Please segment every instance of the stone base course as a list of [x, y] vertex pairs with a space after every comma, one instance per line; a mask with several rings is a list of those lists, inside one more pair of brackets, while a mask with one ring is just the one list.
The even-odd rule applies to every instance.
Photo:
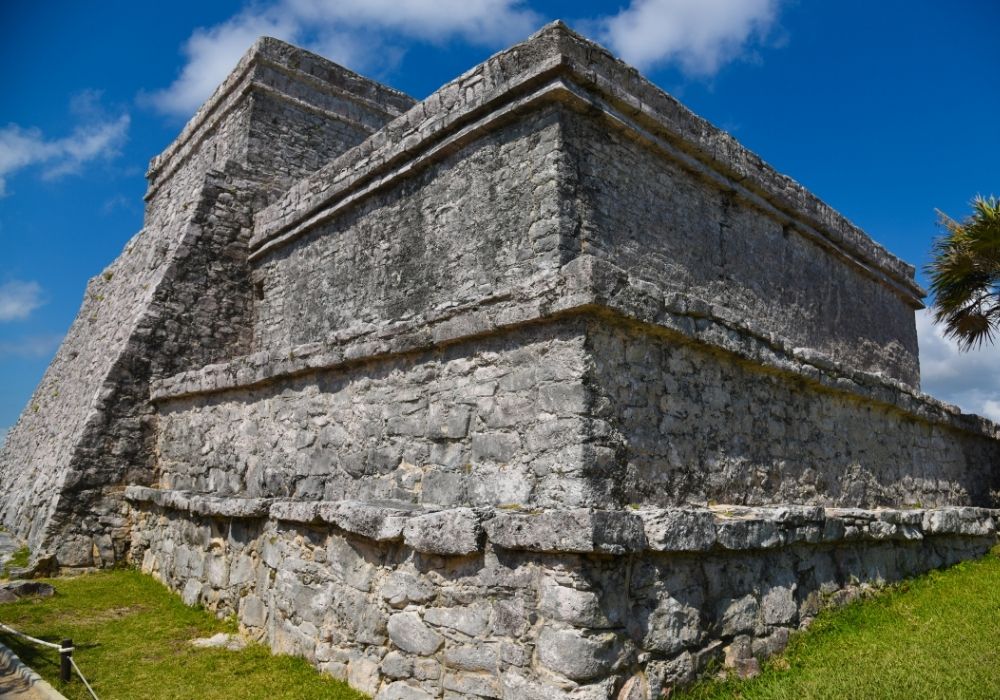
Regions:
[[664, 690], [688, 681], [713, 658], [743, 674], [786, 645], [789, 632], [805, 625], [826, 605], [852, 601], [861, 591], [986, 552], [996, 541], [998, 510], [962, 507], [877, 510], [791, 506], [519, 511], [491, 508], [432, 508], [404, 503], [223, 498], [188, 492], [131, 487], [126, 491], [137, 523], [130, 553], [141, 567], [181, 593], [188, 604], [202, 604], [222, 615], [236, 614], [244, 631], [280, 652], [297, 654], [377, 698], [659, 698]]

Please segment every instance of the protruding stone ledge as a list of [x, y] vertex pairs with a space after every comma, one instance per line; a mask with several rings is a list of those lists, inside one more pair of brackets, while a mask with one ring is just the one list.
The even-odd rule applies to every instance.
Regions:
[[642, 518], [634, 512], [622, 511], [598, 511], [586, 509], [544, 511], [536, 513], [498, 512], [486, 522], [487, 538], [501, 548], [541, 552], [602, 553], [618, 555], [641, 551], [648, 547]]
[[763, 550], [802, 544], [828, 544], [863, 541], [917, 541], [929, 536], [995, 537], [1000, 510], [955, 506], [926, 509], [868, 509], [807, 506], [729, 506], [625, 509], [621, 510], [569, 509], [531, 512], [469, 507], [444, 508], [392, 502], [328, 501], [300, 501], [258, 498], [231, 498], [135, 486], [126, 488], [125, 499], [200, 516], [242, 519], [259, 519], [315, 525], [327, 524], [376, 542], [401, 542], [418, 552], [446, 556], [464, 556], [484, 550], [487, 542], [502, 549], [548, 553], [622, 555], [644, 551], [682, 553]]
[[494, 296], [387, 326], [368, 325], [344, 329], [324, 342], [314, 342], [277, 351], [255, 353], [151, 382], [151, 401], [160, 402], [191, 396], [250, 389], [314, 372], [331, 371], [362, 361], [370, 361], [411, 353], [536, 322], [554, 321], [572, 314], [599, 313], [659, 328], [694, 342], [725, 351], [764, 368], [796, 376], [834, 392], [850, 394], [870, 402], [891, 406], [918, 419], [999, 440], [1000, 426], [942, 402], [890, 377], [854, 369], [813, 350], [794, 346], [723, 309], [695, 297], [667, 291], [645, 281], [633, 278], [624, 269], [585, 254], [553, 273], [543, 274], [515, 287], [498, 290]]

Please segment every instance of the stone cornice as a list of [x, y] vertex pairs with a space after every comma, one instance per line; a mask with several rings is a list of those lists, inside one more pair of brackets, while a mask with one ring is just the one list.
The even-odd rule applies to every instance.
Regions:
[[[256, 90], [323, 114], [330, 118], [348, 122], [372, 132], [372, 128], [360, 124], [343, 114], [337, 113], [288, 95], [259, 79], [261, 68], [269, 68], [308, 86], [311, 90], [347, 100], [367, 109], [391, 116], [398, 115], [413, 103], [413, 99], [400, 92], [359, 75], [312, 53], [269, 37], [261, 37], [240, 60], [236, 67], [188, 122], [178, 136], [165, 150], [150, 161], [146, 176], [150, 184], [144, 199], [150, 200], [169, 177], [176, 172], [226, 115], [243, 102], [246, 96]], [[349, 88], [362, 85], [371, 95]], [[313, 73], [326, 74], [324, 78]]]
[[436, 161], [518, 113], [557, 99], [599, 116], [628, 135], [742, 199], [888, 287], [918, 309], [925, 292], [913, 281], [913, 268], [892, 255], [839, 214], [790, 179], [778, 173], [728, 135], [697, 116], [600, 47], [576, 35], [558, 23], [545, 28], [525, 42], [500, 53], [445, 86], [360, 144], [292, 187], [281, 200], [257, 214], [250, 255], [254, 260], [276, 251], [347, 207]]
[[752, 507], [729, 505], [612, 510], [576, 509], [525, 511], [514, 508], [472, 507], [441, 507], [398, 502], [324, 501], [226, 497], [129, 485], [124, 498], [134, 503], [149, 503], [166, 510], [213, 518], [268, 520], [314, 526], [331, 526], [375, 542], [400, 542], [420, 552], [445, 556], [464, 556], [484, 550], [487, 542], [501, 549], [559, 554], [596, 554], [617, 556], [646, 551], [671, 553], [752, 551], [800, 545], [818, 545], [851, 542], [912, 542], [935, 536], [996, 537], [998, 510], [956, 506], [922, 509], [871, 509], [786, 505]]
[[310, 373], [341, 369], [363, 362], [378, 361], [491, 334], [503, 333], [527, 324], [552, 322], [576, 315], [599, 316], [611, 322], [638, 322], [653, 330], [719, 350], [765, 369], [805, 380], [818, 389], [853, 396], [863, 401], [893, 408], [913, 418], [1000, 440], [1000, 426], [980, 416], [965, 413], [890, 377], [853, 369], [819, 352], [794, 346], [727, 310], [682, 292], [665, 291], [647, 281], [630, 278], [626, 271], [602, 260], [584, 254], [554, 273], [541, 274], [513, 288], [498, 290], [494, 295], [464, 306], [452, 307], [380, 327], [369, 324], [346, 328], [324, 342], [314, 342], [273, 352], [261, 352], [151, 382], [151, 401], [162, 402], [192, 396], [252, 389]]

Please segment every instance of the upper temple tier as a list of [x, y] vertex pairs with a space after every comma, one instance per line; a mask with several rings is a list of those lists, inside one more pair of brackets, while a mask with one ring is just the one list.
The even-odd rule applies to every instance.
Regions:
[[254, 350], [272, 351], [368, 329], [376, 333], [402, 322], [430, 321], [447, 308], [504, 306], [519, 317], [546, 314], [546, 306], [525, 310], [526, 299], [569, 263], [586, 261], [603, 275], [621, 275], [692, 319], [719, 319], [766, 342], [813, 352], [850, 369], [879, 374], [919, 388], [914, 310], [923, 307], [912, 267], [895, 258], [835, 211], [599, 47], [556, 23], [450, 82], [353, 149], [337, 157], [257, 214], [250, 249], [257, 293], [253, 337]]

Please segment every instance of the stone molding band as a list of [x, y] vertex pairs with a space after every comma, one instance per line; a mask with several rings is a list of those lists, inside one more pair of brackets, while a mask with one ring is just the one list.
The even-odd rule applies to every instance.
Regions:
[[682, 293], [667, 292], [647, 281], [630, 278], [620, 267], [584, 254], [554, 273], [538, 276], [515, 288], [504, 290], [468, 306], [455, 307], [382, 328], [370, 324], [343, 330], [325, 343], [313, 342], [273, 352], [263, 351], [151, 382], [151, 400], [157, 403], [189, 397], [252, 389], [315, 372], [336, 370], [361, 362], [381, 360], [504, 331], [531, 323], [554, 322], [573, 314], [606, 314], [615, 319], [642, 323], [728, 353], [768, 369], [803, 378], [828, 390], [854, 395], [866, 401], [889, 406], [924, 421], [991, 438], [1000, 437], [1000, 427], [981, 416], [967, 414], [890, 377], [849, 368], [816, 351], [794, 346], [723, 309]]
[[918, 541], [933, 536], [995, 537], [1000, 510], [958, 506], [923, 509], [870, 509], [788, 505], [758, 507], [723, 505], [706, 507], [642, 508], [618, 510], [573, 509], [528, 511], [498, 507], [459, 507], [445, 508], [393, 502], [323, 501], [222, 497], [176, 490], [166, 490], [132, 485], [125, 490], [125, 500], [205, 517], [266, 520], [312, 525], [329, 525], [376, 542], [401, 542], [418, 552], [443, 556], [463, 556], [483, 551], [487, 542], [503, 549], [546, 553], [624, 555], [647, 551], [667, 553], [718, 552], [770, 549], [802, 544], [816, 545], [866, 541]]

